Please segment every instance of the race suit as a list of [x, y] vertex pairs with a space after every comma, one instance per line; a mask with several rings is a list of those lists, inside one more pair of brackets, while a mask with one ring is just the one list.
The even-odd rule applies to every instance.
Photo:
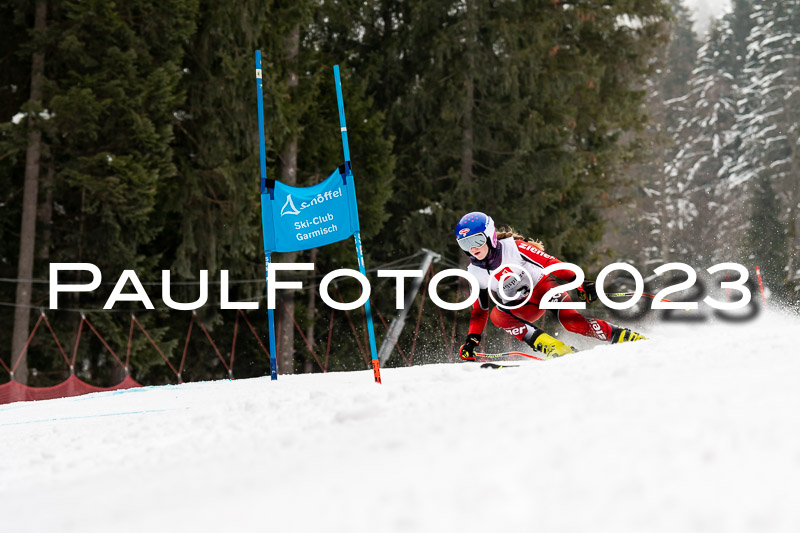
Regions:
[[[572, 270], [560, 269], [547, 276], [542, 273], [545, 267], [562, 262], [529, 243], [509, 237], [499, 241], [496, 248], [490, 248], [486, 258], [480, 261], [471, 256], [467, 271], [475, 276], [479, 283], [479, 298], [473, 305], [470, 318], [469, 333], [481, 334], [490, 315], [493, 324], [520, 340], [526, 341], [534, 332], [533, 322], [541, 318], [545, 311], [539, 307], [542, 298], [547, 291], [565, 283], [553, 278], [559, 278], [568, 282], [576, 279]], [[571, 332], [605, 341], [611, 340], [612, 325], [603, 320], [584, 317], [574, 309], [551, 309], [564, 328]], [[520, 303], [532, 293], [527, 303], [515, 309], [495, 306], [489, 314], [489, 293], [490, 289], [498, 302], [512, 307]], [[572, 301], [567, 292], [561, 292], [554, 295], [550, 301], [567, 302]]]

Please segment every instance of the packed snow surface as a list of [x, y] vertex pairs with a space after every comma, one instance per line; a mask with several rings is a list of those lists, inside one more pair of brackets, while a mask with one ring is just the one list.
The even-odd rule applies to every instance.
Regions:
[[526, 532], [674, 532], [800, 531], [800, 351], [795, 347], [799, 319], [765, 312], [749, 323], [659, 324], [645, 329], [650, 341], [597, 348], [548, 362], [525, 361], [517, 368], [486, 370], [473, 363], [431, 365], [382, 370], [383, 385], [374, 385], [370, 371], [213, 382], [137, 389], [55, 400], [0, 406], [0, 530], [10, 532], [371, 532], [381, 531]]

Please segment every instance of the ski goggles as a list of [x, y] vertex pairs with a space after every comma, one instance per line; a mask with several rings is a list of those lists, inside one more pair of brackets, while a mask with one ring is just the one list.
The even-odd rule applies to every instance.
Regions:
[[477, 233], [457, 240], [458, 243], [461, 249], [468, 252], [472, 248], [478, 248], [484, 245], [487, 240], [487, 236], [483, 233]]

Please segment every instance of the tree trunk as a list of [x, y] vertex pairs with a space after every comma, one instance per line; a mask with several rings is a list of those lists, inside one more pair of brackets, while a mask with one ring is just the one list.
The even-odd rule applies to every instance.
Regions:
[[[791, 284], [797, 276], [795, 276], [796, 264], [795, 257], [798, 252], [798, 203], [800, 203], [800, 160], [800, 147], [794, 141], [791, 145], [792, 158], [791, 156], [791, 168], [788, 179], [789, 200], [790, 198], [787, 239], [787, 268], [786, 283]], [[796, 138], [797, 133], [790, 135], [790, 139]], [[792, 131], [793, 127], [788, 130]]]
[[461, 182], [467, 184], [472, 182], [472, 173], [474, 162], [474, 142], [473, 138], [474, 134], [473, 121], [474, 91], [474, 81], [471, 73], [466, 73], [465, 77], [466, 93], [463, 112], [464, 110], [462, 137]]
[[474, 128], [473, 121], [474, 99], [474, 80], [473, 76], [474, 62], [474, 48], [473, 43], [476, 37], [474, 20], [475, 14], [474, 1], [468, 1], [466, 7], [467, 11], [466, 15], [467, 19], [466, 31], [467, 35], [466, 58], [466, 67], [464, 77], [465, 93], [463, 109], [461, 159], [461, 183], [466, 184], [471, 183], [474, 163]]
[[[659, 176], [660, 194], [658, 201], [659, 225], [659, 237], [660, 261], [663, 263], [669, 263], [671, 254], [670, 251], [670, 244], [669, 229], [667, 224], [670, 214], [668, 213], [667, 198], [668, 176], [662, 171]], [[659, 162], [658, 168], [663, 168], [663, 159], [660, 155], [657, 159]]]
[[[306, 332], [306, 337], [311, 348], [315, 348], [315, 330], [316, 308], [316, 290], [309, 290], [307, 314], [308, 324]], [[304, 373], [312, 373], [314, 370], [314, 364], [313, 355], [309, 354], [304, 363]], [[318, 253], [318, 248], [312, 248], [310, 255], [310, 262], [315, 265]]]
[[52, 234], [53, 198], [53, 190], [55, 171], [55, 164], [52, 155], [49, 161], [46, 175], [42, 185], [44, 196], [44, 200], [39, 207], [38, 215], [39, 219], [40, 235], [38, 239], [39, 245], [39, 257], [43, 262], [47, 262], [50, 258], [50, 254]]
[[[294, 374], [294, 325], [295, 295], [294, 291], [288, 290], [284, 292], [280, 309], [280, 321], [281, 327], [279, 333], [281, 352], [279, 356], [279, 373], [284, 374]], [[284, 184], [295, 186], [297, 181], [297, 169], [298, 141], [296, 135], [288, 141], [280, 155], [281, 165], [281, 180]], [[298, 77], [295, 67], [297, 58], [299, 54], [299, 25], [297, 25], [289, 35], [286, 42], [287, 84], [291, 94], [298, 84]], [[288, 263], [295, 262], [297, 257], [297, 252], [291, 252], [283, 255], [283, 260]]]
[[[18, 364], [14, 379], [20, 383], [27, 384], [28, 376], [28, 368], [26, 358], [17, 363], [29, 335], [31, 298], [36, 236], [36, 226], [41, 149], [41, 131], [38, 124], [38, 120], [29, 114], [28, 119], [28, 143], [26, 157], [20, 239], [20, 246], [17, 279], [16, 304], [12, 337], [11, 356], [12, 367]], [[32, 108], [39, 109], [42, 98], [42, 85], [44, 74], [44, 52], [39, 49], [32, 56], [30, 101], [35, 104]], [[47, 6], [46, 0], [36, 0], [34, 28], [38, 34], [44, 31], [46, 26]]]

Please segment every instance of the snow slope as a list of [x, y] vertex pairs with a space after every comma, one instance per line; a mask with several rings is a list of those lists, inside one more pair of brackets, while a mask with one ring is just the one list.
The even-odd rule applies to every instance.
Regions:
[[645, 330], [653, 339], [635, 345], [603, 346], [550, 362], [525, 362], [518, 368], [484, 371], [474, 364], [447, 364], [383, 370], [383, 386], [373, 384], [370, 371], [217, 382], [129, 390], [65, 399], [0, 406], [0, 531], [16, 532], [251, 532], [317, 531], [332, 532], [418, 531], [495, 532], [675, 532], [800, 531], [800, 362], [794, 340], [800, 321], [770, 312], [746, 324], [660, 325]]

